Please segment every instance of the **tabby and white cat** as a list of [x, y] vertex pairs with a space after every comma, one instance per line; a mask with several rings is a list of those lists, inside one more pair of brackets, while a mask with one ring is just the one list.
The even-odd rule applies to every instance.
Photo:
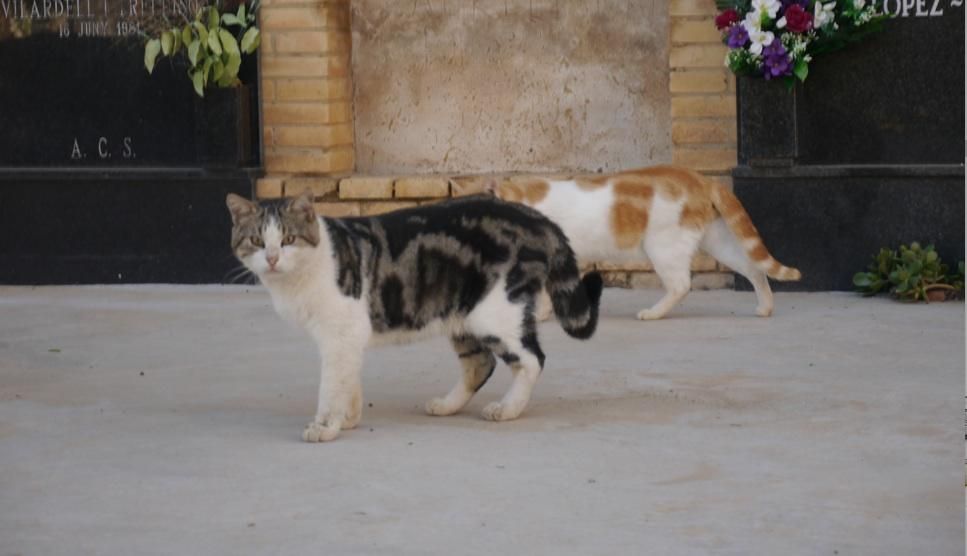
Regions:
[[550, 294], [556, 315], [567, 334], [584, 340], [595, 332], [602, 281], [597, 273], [580, 277], [574, 254], [561, 230], [538, 212], [520, 205], [480, 196], [398, 211], [374, 217], [333, 219], [316, 217], [309, 193], [294, 199], [255, 203], [231, 193], [226, 200], [233, 219], [231, 246], [237, 258], [267, 286], [277, 313], [303, 327], [317, 343], [322, 362], [317, 414], [304, 430], [303, 439], [309, 442], [328, 441], [359, 424], [362, 408], [360, 373], [365, 346], [378, 338], [403, 340], [417, 332], [438, 330], [448, 334], [463, 366], [461, 378], [446, 396], [429, 401], [425, 410], [432, 415], [449, 415], [461, 410], [490, 377], [499, 356], [511, 368], [515, 379], [501, 401], [485, 405], [482, 417], [496, 421], [515, 419], [524, 410], [545, 359], [537, 338], [534, 311], [535, 297], [545, 288]]
[[639, 320], [660, 319], [689, 293], [691, 282], [690, 264], [699, 248], [752, 282], [758, 301], [756, 315], [769, 317], [773, 311], [773, 298], [767, 276], [782, 281], [798, 280], [802, 276], [797, 269], [782, 265], [770, 255], [745, 209], [731, 191], [715, 181], [690, 170], [674, 166], [656, 166], [594, 177], [557, 180], [539, 178], [489, 183], [486, 188], [500, 199], [522, 203], [543, 213], [564, 230], [581, 264], [649, 259], [666, 289], [665, 295], [653, 306], [637, 313]]

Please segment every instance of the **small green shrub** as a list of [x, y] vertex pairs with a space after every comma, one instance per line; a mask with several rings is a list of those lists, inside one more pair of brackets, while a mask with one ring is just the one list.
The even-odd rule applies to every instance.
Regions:
[[942, 262], [933, 245], [922, 247], [915, 242], [909, 246], [901, 245], [898, 251], [882, 248], [874, 257], [866, 272], [860, 272], [854, 275], [853, 283], [857, 291], [866, 296], [870, 296], [887, 291], [899, 299], [906, 301], [927, 301], [929, 290], [945, 290], [948, 297], [962, 295], [964, 288], [963, 270], [964, 262], [958, 264], [958, 274], [948, 275], [948, 266]]

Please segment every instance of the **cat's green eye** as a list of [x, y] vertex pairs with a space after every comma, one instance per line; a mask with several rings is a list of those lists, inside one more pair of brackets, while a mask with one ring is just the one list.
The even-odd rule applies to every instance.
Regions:
[[250, 242], [255, 246], [260, 248], [264, 247], [264, 243], [262, 239], [262, 238], [256, 236], [253, 236], [249, 237]]
[[294, 243], [296, 238], [294, 235], [287, 235], [283, 238], [282, 243], [282, 245], [290, 245]]

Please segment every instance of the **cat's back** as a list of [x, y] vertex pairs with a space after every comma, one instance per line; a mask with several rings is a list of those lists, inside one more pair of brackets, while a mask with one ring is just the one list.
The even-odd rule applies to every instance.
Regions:
[[612, 258], [618, 259], [636, 255], [645, 231], [672, 228], [695, 221], [703, 227], [714, 214], [711, 198], [716, 183], [688, 169], [669, 164], [629, 170], [611, 174], [579, 176], [566, 179], [534, 177], [506, 181], [496, 186], [495, 193], [499, 198], [528, 205], [546, 215], [563, 229], [577, 254], [586, 260]]
[[533, 231], [539, 231], [551, 224], [544, 215], [528, 207], [508, 202], [486, 195], [473, 195], [421, 206], [402, 209], [369, 218], [377, 225], [385, 229], [388, 233], [395, 233], [406, 237], [418, 234], [441, 233], [455, 233], [461, 230], [477, 229], [495, 223], [514, 226]]

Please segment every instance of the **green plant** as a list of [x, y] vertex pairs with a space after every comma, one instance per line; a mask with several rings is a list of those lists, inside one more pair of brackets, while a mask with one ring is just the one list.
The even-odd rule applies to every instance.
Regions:
[[145, 45], [144, 56], [145, 68], [151, 74], [160, 55], [172, 57], [184, 51], [190, 65], [187, 73], [198, 96], [203, 97], [205, 89], [210, 86], [233, 87], [241, 84], [238, 75], [242, 60], [242, 54], [253, 54], [260, 45], [261, 35], [256, 23], [257, 1], [248, 10], [245, 3], [240, 3], [235, 13], [220, 13], [216, 5], [204, 6], [197, 11], [193, 20], [186, 22], [182, 28], [175, 27], [161, 32], [159, 36], [149, 39]]
[[952, 278], [951, 284], [956, 290], [962, 294], [964, 290], [965, 282], [965, 262], [961, 260], [958, 264], [958, 272]]
[[896, 255], [895, 251], [884, 248], [881, 248], [878, 254], [874, 256], [873, 262], [868, 267], [869, 272], [860, 272], [854, 275], [853, 282], [859, 292], [866, 296], [872, 296], [886, 290], [890, 287], [890, 282], [889, 275], [893, 268]]
[[866, 272], [860, 272], [854, 275], [853, 283], [857, 290], [865, 296], [871, 296], [884, 291], [888, 291], [899, 299], [907, 301], [928, 300], [928, 293], [933, 290], [946, 290], [946, 294], [953, 295], [963, 292], [963, 274], [964, 262], [959, 262], [959, 275], [947, 276], [948, 266], [942, 262], [933, 245], [922, 247], [914, 241], [910, 246], [903, 245], [896, 251], [883, 248], [874, 257]]

